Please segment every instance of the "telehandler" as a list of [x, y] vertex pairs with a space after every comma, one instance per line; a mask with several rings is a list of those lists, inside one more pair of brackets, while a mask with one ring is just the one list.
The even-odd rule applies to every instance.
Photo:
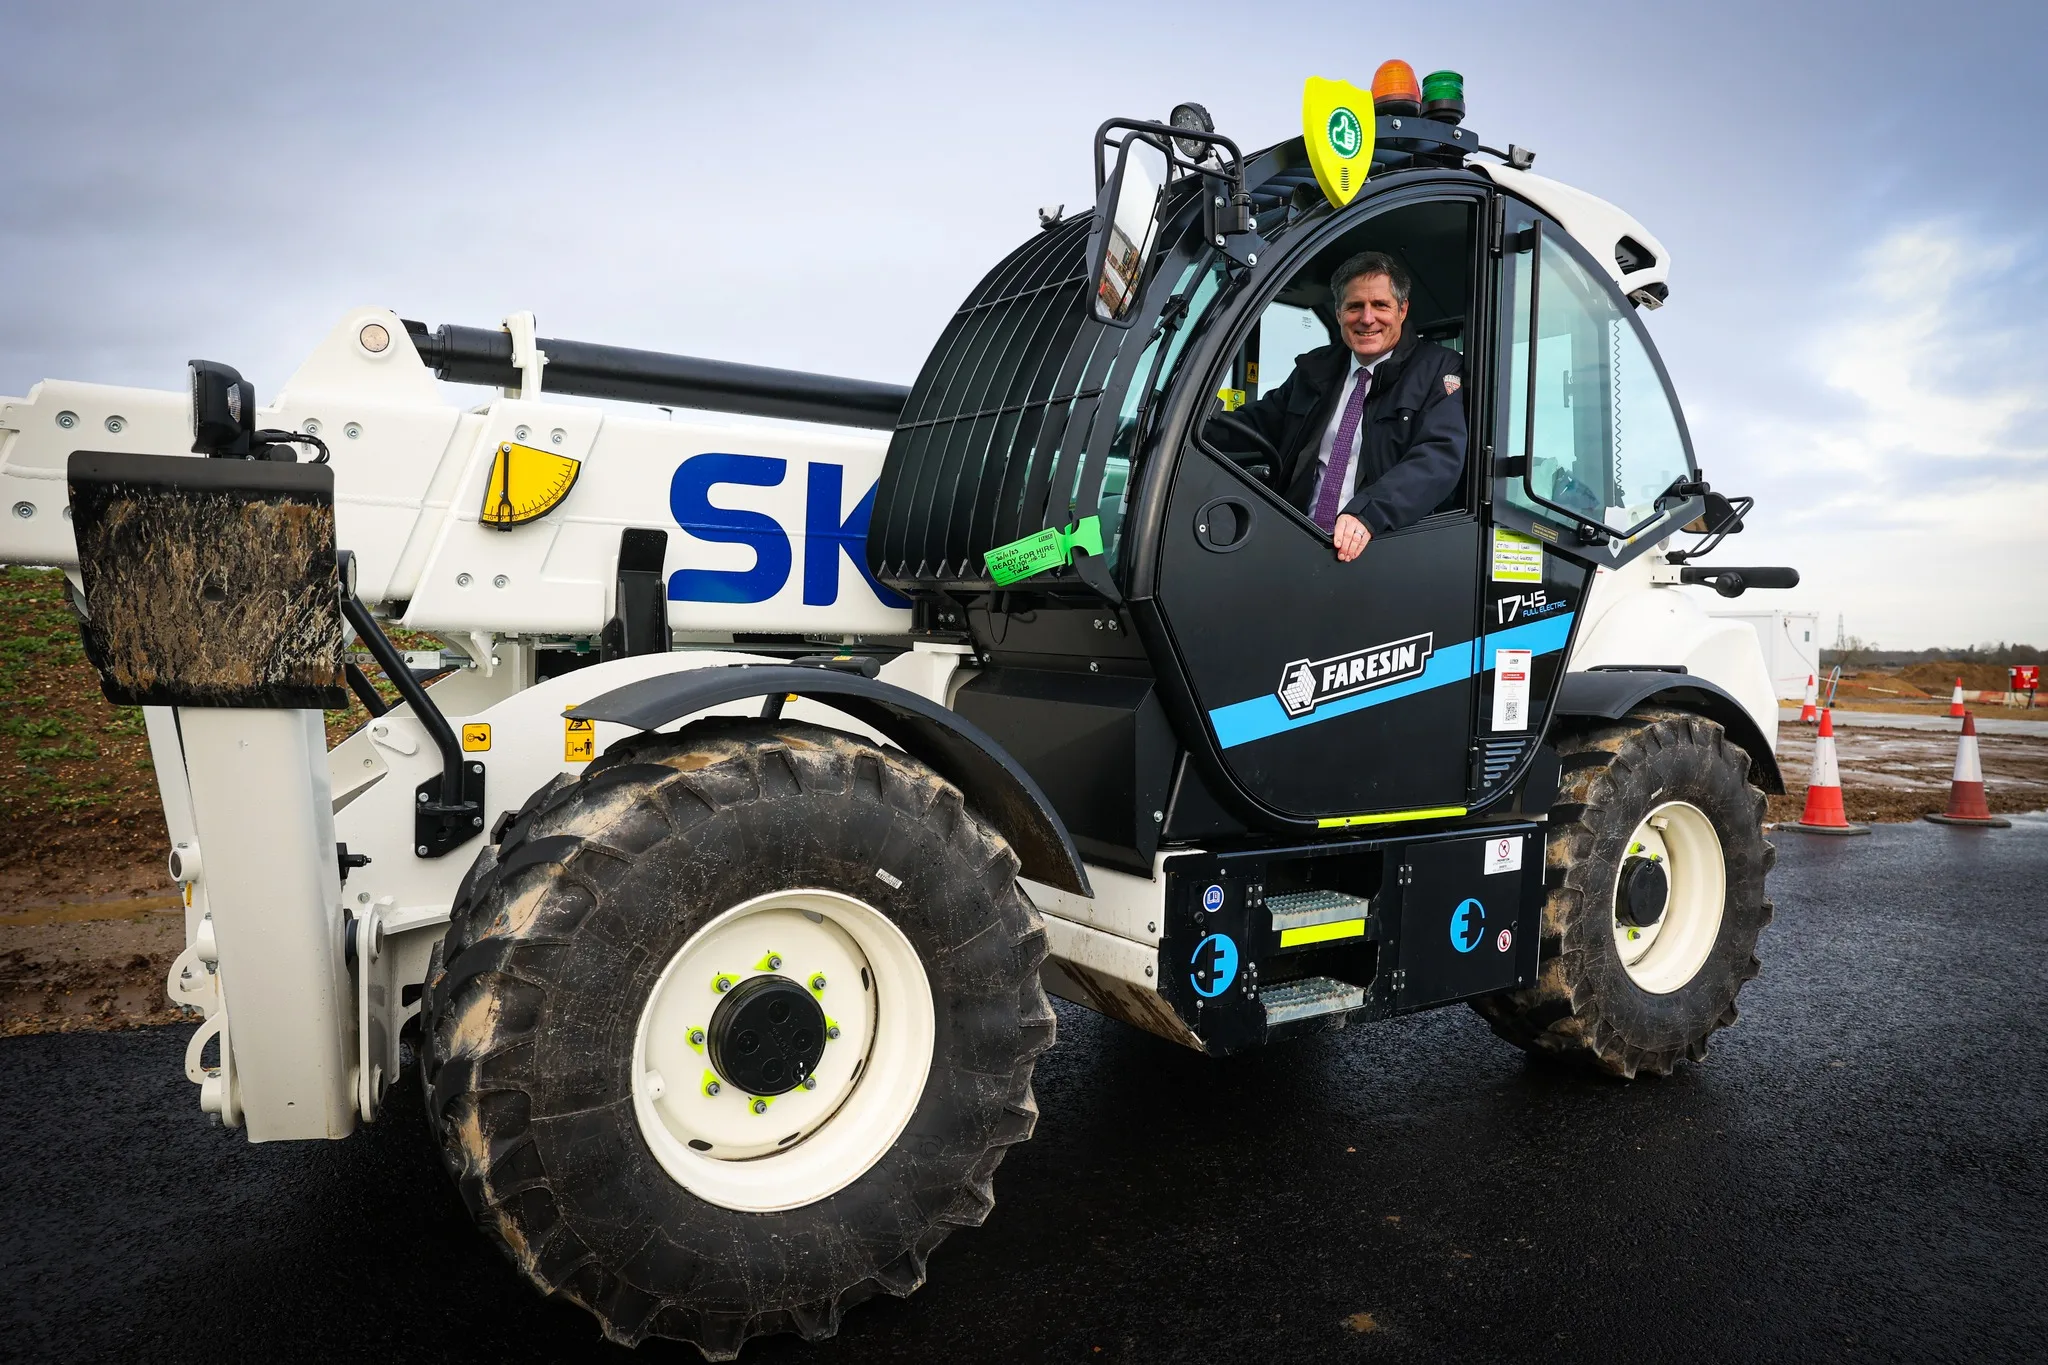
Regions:
[[[266, 407], [230, 367], [193, 361], [189, 394], [46, 380], [0, 408], [0, 562], [61, 566], [108, 698], [144, 707], [189, 928], [168, 991], [203, 1014], [185, 1058], [202, 1109], [254, 1141], [342, 1137], [376, 1116], [413, 1051], [434, 1139], [477, 1222], [536, 1286], [584, 1305], [615, 1342], [678, 1337], [723, 1360], [759, 1333], [829, 1337], [858, 1300], [916, 1290], [939, 1241], [989, 1215], [995, 1167], [1034, 1130], [1033, 1063], [1055, 1040], [1051, 994], [1213, 1056], [1463, 1001], [1519, 1048], [1623, 1077], [1668, 1072], [1731, 1022], [1767, 919], [1764, 793], [1780, 791], [1773, 690], [1749, 628], [1709, 618], [1680, 586], [1791, 587], [1793, 570], [1697, 566], [1751, 508], [1709, 489], [1643, 315], [1668, 298], [1668, 252], [1629, 215], [1478, 142], [1454, 76], [1387, 64], [1374, 91], [1311, 79], [1301, 134], [1246, 154], [1195, 105], [1100, 127], [1092, 213], [1054, 211], [968, 295], [909, 388], [537, 337], [533, 316], [433, 329], [374, 307], [350, 312]], [[1240, 409], [1281, 385], [1299, 354], [1337, 339], [1331, 269], [1364, 248], [1391, 254], [1413, 277], [1409, 325], [1460, 354], [1470, 445], [1462, 480], [1432, 513], [1340, 563], [1328, 533], [1269, 489]], [[354, 689], [372, 718], [330, 751], [320, 717]], [[502, 389], [476, 408], [451, 407], [436, 379]], [[669, 421], [563, 398], [671, 405]], [[362, 670], [373, 659], [403, 697], [389, 708]], [[398, 650], [392, 628], [437, 637], [440, 650]]]

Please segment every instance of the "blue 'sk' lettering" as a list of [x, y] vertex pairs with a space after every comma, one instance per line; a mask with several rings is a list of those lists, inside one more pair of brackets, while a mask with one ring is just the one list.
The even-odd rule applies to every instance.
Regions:
[[871, 574], [865, 558], [865, 544], [879, 483], [871, 487], [842, 522], [838, 513], [842, 503], [843, 470], [841, 466], [815, 462], [810, 464], [807, 490], [803, 602], [808, 606], [827, 606], [835, 603], [839, 584], [839, 553], [843, 550], [878, 597], [888, 607], [909, 607], [909, 600], [882, 586]]
[[[756, 563], [747, 570], [679, 569], [669, 576], [668, 595], [672, 600], [742, 604], [766, 601], [783, 590], [793, 565], [789, 535], [774, 517], [758, 512], [713, 506], [709, 491], [721, 483], [773, 488], [782, 484], [789, 463], [781, 458], [705, 452], [682, 462], [671, 479], [671, 511], [679, 527], [700, 540], [752, 546]], [[908, 607], [908, 601], [879, 584], [869, 572], [865, 558], [865, 543], [878, 485], [871, 487], [842, 521], [843, 467], [831, 463], [811, 462], [806, 491], [803, 597], [805, 606], [830, 606], [838, 596], [840, 552], [850, 558], [881, 602], [889, 607]]]
[[702, 540], [750, 545], [756, 552], [756, 563], [748, 570], [679, 569], [670, 576], [668, 595], [673, 600], [731, 603], [755, 603], [774, 597], [786, 583], [792, 565], [789, 539], [775, 519], [763, 513], [714, 507], [707, 494], [716, 483], [772, 487], [782, 483], [787, 462], [779, 458], [707, 452], [683, 461], [672, 478], [670, 498], [672, 515], [683, 530]]

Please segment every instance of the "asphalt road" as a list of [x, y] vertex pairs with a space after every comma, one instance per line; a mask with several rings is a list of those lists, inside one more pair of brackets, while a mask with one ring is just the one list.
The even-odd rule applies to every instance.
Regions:
[[[755, 1342], [747, 1361], [2040, 1360], [2048, 1349], [2048, 952], [2048, 819], [2024, 818], [2004, 832], [1887, 825], [1865, 840], [1780, 840], [1776, 922], [1764, 939], [1765, 970], [1707, 1063], [1660, 1082], [1602, 1083], [1531, 1065], [1460, 1007], [1216, 1063], [1065, 1008], [1061, 1043], [1040, 1066], [1040, 1133], [1001, 1168], [991, 1223], [946, 1244], [920, 1294], [857, 1309], [834, 1343]], [[411, 1086], [386, 1122], [341, 1144], [254, 1146], [205, 1125], [179, 1069], [184, 1029], [0, 1041], [0, 1358], [41, 1361], [625, 1361], [575, 1309], [538, 1300], [469, 1225], [425, 1143]], [[695, 1360], [665, 1344], [640, 1359]]]

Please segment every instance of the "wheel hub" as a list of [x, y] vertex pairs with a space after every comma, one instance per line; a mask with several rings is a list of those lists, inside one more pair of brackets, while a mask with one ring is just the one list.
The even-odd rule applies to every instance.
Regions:
[[1625, 926], [1648, 928], [1658, 924], [1664, 916], [1669, 894], [1669, 880], [1661, 859], [1634, 855], [1625, 861], [1620, 875], [1615, 908], [1617, 922]]
[[713, 1067], [723, 1079], [750, 1094], [760, 1096], [782, 1095], [798, 1087], [815, 1069], [826, 1044], [826, 1017], [811, 993], [796, 982], [779, 975], [760, 975], [748, 979], [722, 997], [708, 1027], [708, 1054]]
[[1678, 990], [1694, 978], [1713, 951], [1723, 919], [1727, 877], [1723, 848], [1713, 823], [1701, 809], [1685, 801], [1670, 801], [1653, 808], [1638, 824], [1630, 838], [1614, 882], [1612, 927], [1616, 952], [1634, 985], [1654, 995]]

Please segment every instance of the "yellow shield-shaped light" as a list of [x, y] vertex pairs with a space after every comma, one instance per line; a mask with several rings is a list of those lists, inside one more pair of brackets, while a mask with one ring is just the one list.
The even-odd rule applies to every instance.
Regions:
[[1329, 202], [1340, 208], [1349, 203], [1363, 185], [1370, 166], [1374, 143], [1374, 108], [1371, 93], [1342, 81], [1311, 77], [1305, 83], [1303, 101], [1303, 130], [1311, 166]]

